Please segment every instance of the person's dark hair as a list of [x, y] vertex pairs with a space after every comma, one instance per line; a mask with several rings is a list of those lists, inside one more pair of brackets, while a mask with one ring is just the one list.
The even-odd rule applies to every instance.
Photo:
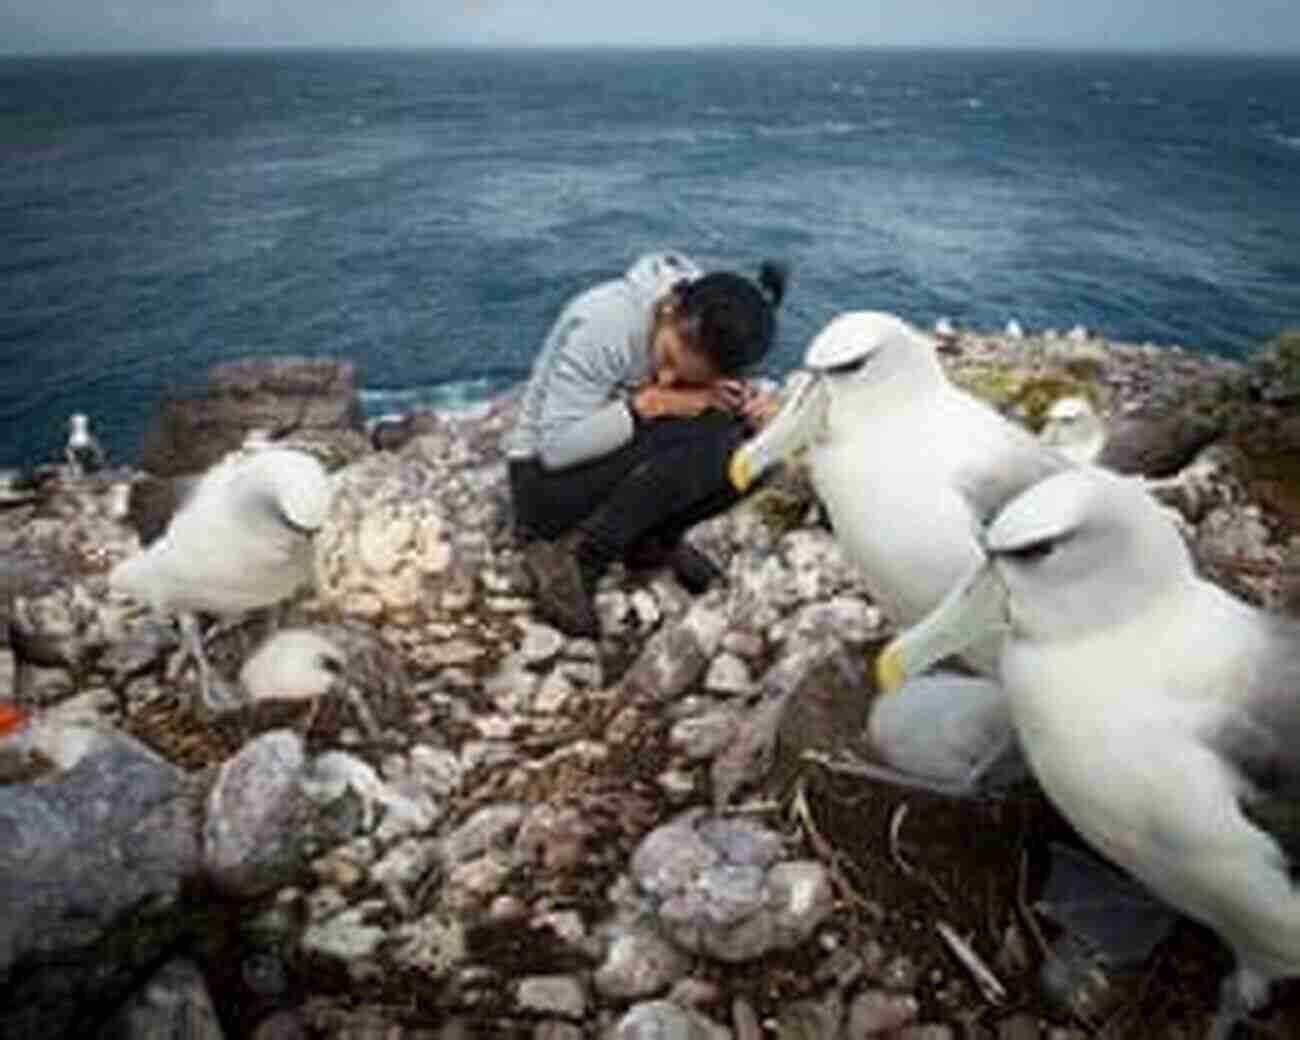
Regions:
[[723, 374], [734, 374], [754, 365], [764, 357], [772, 345], [776, 328], [775, 313], [783, 298], [788, 278], [788, 266], [778, 261], [764, 260], [760, 266], [757, 282], [733, 272], [714, 272], [687, 284], [678, 291], [677, 313], [698, 349], [713, 360]]

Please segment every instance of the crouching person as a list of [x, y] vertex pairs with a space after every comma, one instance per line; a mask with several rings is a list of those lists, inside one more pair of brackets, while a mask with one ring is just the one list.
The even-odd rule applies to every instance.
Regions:
[[683, 538], [689, 527], [730, 507], [740, 498], [726, 477], [731, 453], [772, 408], [772, 400], [739, 377], [767, 354], [775, 336], [775, 313], [785, 292], [785, 266], [764, 261], [755, 281], [734, 272], [701, 273], [693, 262], [675, 253], [643, 256], [622, 277], [583, 291], [563, 308], [535, 361], [516, 425], [506, 440], [512, 499], [540, 616], [570, 635], [597, 636], [598, 627], [593, 598], [597, 582], [609, 564], [620, 559], [633, 568], [666, 564], [689, 591], [698, 595], [720, 576], [717, 567]]

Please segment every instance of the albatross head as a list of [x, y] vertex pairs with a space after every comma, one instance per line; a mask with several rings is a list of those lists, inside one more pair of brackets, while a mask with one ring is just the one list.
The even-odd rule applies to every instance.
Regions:
[[805, 370], [792, 379], [779, 412], [762, 431], [734, 453], [728, 474], [735, 488], [745, 491], [763, 470], [797, 452], [828, 431], [836, 411], [853, 418], [907, 399], [910, 389], [941, 384], [944, 378], [931, 341], [896, 316], [882, 312], [846, 312], [833, 319], [810, 343], [804, 359]]
[[251, 457], [247, 464], [256, 470], [258, 483], [269, 493], [277, 508], [277, 514], [286, 526], [301, 534], [310, 535], [319, 530], [327, 516], [334, 486], [324, 468], [316, 458], [304, 452], [288, 449], [263, 448]]
[[1076, 468], [1046, 478], [1011, 501], [990, 524], [983, 537], [985, 559], [930, 615], [897, 637], [880, 655], [876, 668], [882, 689], [894, 689], [940, 660], [1004, 629], [1015, 639], [1043, 643], [1069, 639], [1128, 622], [1176, 587], [1194, 578], [1190, 556], [1176, 528], [1137, 481], [1096, 469]]

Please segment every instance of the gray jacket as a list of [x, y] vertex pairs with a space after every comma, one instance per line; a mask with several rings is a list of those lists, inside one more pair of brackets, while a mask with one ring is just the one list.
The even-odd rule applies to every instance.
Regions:
[[567, 304], [552, 327], [535, 362], [523, 398], [517, 423], [504, 442], [507, 455], [513, 459], [537, 458], [546, 469], [560, 469], [603, 456], [631, 440], [635, 421], [626, 401], [626, 394], [649, 378], [651, 365], [649, 336], [655, 303], [676, 283], [702, 275], [694, 263], [678, 253], [643, 255], [621, 278], [602, 283], [576, 296]]

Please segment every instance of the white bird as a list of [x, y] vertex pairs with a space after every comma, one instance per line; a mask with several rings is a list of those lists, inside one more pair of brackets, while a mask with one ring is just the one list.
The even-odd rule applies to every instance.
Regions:
[[1085, 343], [1092, 337], [1087, 327], [1081, 324], [1075, 324], [1069, 331], [1066, 336], [1067, 340], [1074, 343]]
[[945, 343], [952, 343], [956, 341], [959, 335], [958, 330], [950, 319], [945, 316], [936, 320], [934, 327], [934, 333], [937, 339]]
[[1023, 328], [1019, 321], [1013, 318], [1008, 321], [1003, 332], [1007, 338], [1013, 340], [1022, 340], [1026, 337]]
[[1225, 980], [1209, 1037], [1224, 1040], [1238, 1021], [1266, 1002], [1272, 980], [1300, 975], [1300, 762], [1300, 624], [1253, 608], [1199, 577], [1184, 541], [1140, 482], [1089, 467], [1052, 476], [1007, 504], [985, 533], [987, 560], [926, 619], [896, 639], [879, 658], [881, 685], [889, 689], [939, 658], [1001, 628], [1000, 672], [1025, 755], [1045, 792], [1088, 842], [1182, 912], [1215, 930], [1236, 956], [1236, 971]]
[[102, 468], [105, 462], [105, 454], [100, 444], [90, 431], [87, 415], [80, 413], [75, 413], [69, 417], [69, 434], [65, 446], [65, 458], [71, 474], [78, 478]]
[[[813, 487], [826, 508], [838, 541], [858, 569], [870, 594], [896, 624], [907, 625], [926, 615], [980, 559], [977, 526], [1015, 493], [1070, 464], [1026, 431], [948, 381], [930, 341], [895, 316], [878, 312], [850, 312], [836, 317], [811, 342], [804, 361], [812, 375], [799, 372], [780, 411], [760, 433], [737, 450], [729, 468], [733, 484], [743, 490], [767, 467], [807, 445]], [[987, 748], [989, 764], [1012, 742], [1002, 698], [993, 696], [988, 708], [1002, 717], [982, 726], [963, 725], [967, 732], [1002, 733], [1002, 741]], [[967, 653], [968, 663], [989, 675], [995, 662], [996, 641]], [[932, 716], [933, 709], [917, 702], [916, 715], [902, 720], [891, 707], [891, 724], [900, 733]], [[973, 780], [957, 762], [950, 768], [937, 759], [933, 771]]]
[[170, 521], [163, 535], [138, 554], [122, 562], [110, 573], [110, 587], [149, 603], [158, 613], [176, 613], [200, 674], [200, 690], [205, 706], [215, 710], [222, 705], [214, 699], [211, 671], [200, 642], [195, 612], [229, 616], [279, 603], [312, 579], [312, 537], [325, 521], [333, 486], [321, 464], [309, 454], [288, 449], [264, 448], [249, 454], [233, 453], [206, 472]]
[[1077, 464], [1091, 464], [1097, 461], [1106, 445], [1107, 431], [1100, 416], [1085, 396], [1072, 395], [1055, 400], [1047, 412], [1046, 421], [1039, 433], [1039, 440]]
[[303, 732], [309, 731], [321, 702], [332, 693], [340, 693], [354, 709], [363, 728], [372, 740], [379, 740], [381, 730], [360, 693], [349, 679], [347, 656], [333, 641], [310, 629], [294, 628], [279, 631], [268, 639], [247, 659], [240, 672], [240, 681], [250, 701], [254, 703], [269, 701], [312, 701]]

